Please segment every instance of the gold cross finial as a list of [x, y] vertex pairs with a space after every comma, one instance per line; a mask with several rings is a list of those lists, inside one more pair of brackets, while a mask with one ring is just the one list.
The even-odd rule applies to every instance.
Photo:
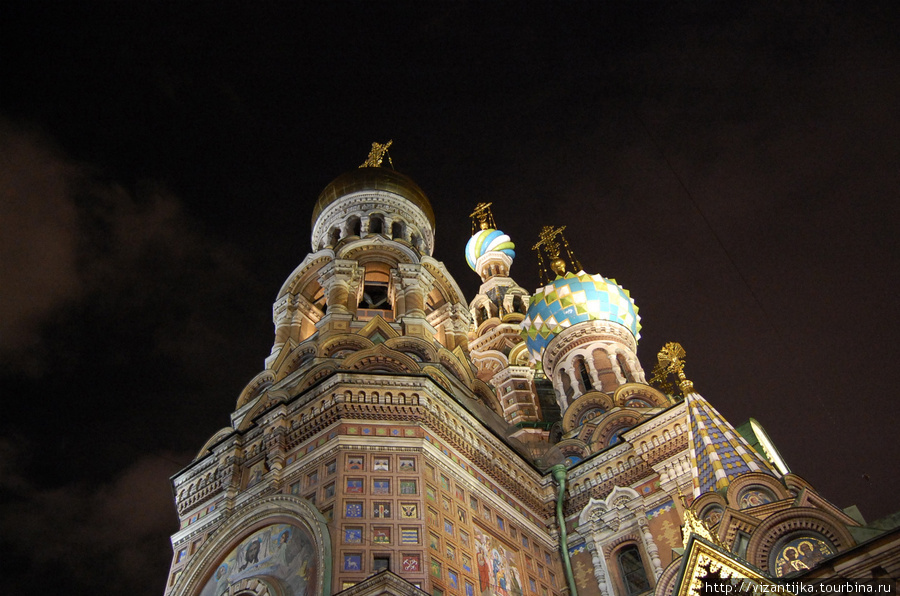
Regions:
[[473, 225], [473, 234], [475, 224], [477, 220], [480, 230], [492, 229], [496, 229], [496, 225], [493, 218], [490, 207], [493, 203], [486, 203], [482, 202], [477, 204], [474, 210], [470, 215]]
[[675, 375], [678, 381], [678, 385], [683, 395], [694, 391], [693, 383], [687, 378], [684, 372], [686, 353], [682, 346], [676, 342], [669, 342], [658, 352], [658, 363], [654, 369], [650, 383], [658, 385], [663, 392], [671, 395], [675, 393], [675, 385], [668, 379], [669, 375]]
[[531, 248], [538, 253], [539, 265], [541, 269], [541, 275], [550, 282], [550, 277], [545, 270], [542, 253], [546, 253], [550, 268], [558, 276], [564, 276], [566, 272], [566, 263], [564, 259], [560, 257], [560, 242], [564, 245], [567, 251], [571, 265], [579, 270], [582, 268], [580, 263], [575, 258], [562, 232], [565, 230], [566, 226], [555, 228], [552, 226], [544, 226], [539, 235], [539, 241]]
[[[387, 143], [381, 144], [373, 141], [371, 149], [365, 162], [359, 166], [360, 168], [373, 167], [380, 167], [384, 157], [392, 143], [390, 139]], [[393, 168], [392, 160], [388, 154], [388, 159], [391, 166]]]

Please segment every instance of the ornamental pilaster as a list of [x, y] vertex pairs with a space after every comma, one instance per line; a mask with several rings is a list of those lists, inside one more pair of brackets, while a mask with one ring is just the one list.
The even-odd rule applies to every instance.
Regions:
[[601, 596], [612, 596], [612, 591], [609, 584], [608, 572], [600, 543], [601, 530], [598, 523], [591, 523], [591, 528], [589, 534], [585, 539], [586, 546], [591, 555], [592, 565], [594, 574]]
[[651, 560], [654, 575], [657, 580], [660, 577], [663, 571], [658, 549], [649, 528], [649, 524], [645, 516], [638, 514], [637, 521], [641, 535], [643, 545]]
[[355, 300], [351, 303], [351, 297], [355, 299], [360, 282], [360, 270], [357, 262], [352, 260], [335, 259], [323, 268], [319, 276], [319, 282], [325, 292], [327, 309], [328, 314], [352, 314], [355, 310], [356, 304]]

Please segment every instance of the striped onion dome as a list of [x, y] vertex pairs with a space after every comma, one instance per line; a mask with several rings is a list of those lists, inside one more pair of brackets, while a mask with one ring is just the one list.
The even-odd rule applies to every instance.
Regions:
[[508, 235], [501, 231], [492, 229], [484, 229], [478, 231], [475, 235], [471, 237], [466, 246], [465, 253], [466, 259], [469, 266], [472, 270], [477, 272], [476, 265], [478, 258], [489, 252], [494, 251], [501, 252], [512, 258], [516, 257], [514, 250], [515, 246]]

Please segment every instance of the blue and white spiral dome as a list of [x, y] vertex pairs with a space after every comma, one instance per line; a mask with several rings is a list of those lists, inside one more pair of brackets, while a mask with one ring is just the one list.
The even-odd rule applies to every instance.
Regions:
[[503, 253], [512, 258], [516, 257], [514, 250], [515, 246], [508, 235], [501, 231], [492, 229], [484, 229], [479, 231], [471, 237], [466, 246], [465, 252], [466, 260], [470, 268], [477, 273], [476, 264], [478, 258], [489, 252], [495, 251]]

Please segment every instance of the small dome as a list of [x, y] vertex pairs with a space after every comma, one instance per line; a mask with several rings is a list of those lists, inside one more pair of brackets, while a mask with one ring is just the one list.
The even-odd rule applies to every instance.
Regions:
[[511, 258], [515, 258], [514, 245], [509, 236], [498, 230], [490, 229], [484, 229], [479, 231], [471, 237], [466, 246], [465, 253], [466, 259], [469, 266], [472, 270], [477, 272], [476, 267], [476, 260], [488, 252], [495, 251], [504, 253]]
[[579, 323], [592, 320], [603, 320], [617, 323], [626, 327], [638, 341], [641, 320], [637, 313], [638, 309], [628, 291], [620, 286], [614, 279], [607, 279], [599, 275], [590, 275], [581, 270], [578, 274], [567, 273], [544, 287], [537, 290], [531, 298], [526, 317], [521, 324], [526, 344], [533, 357], [540, 363], [545, 348], [555, 336], [566, 328]]
[[313, 210], [312, 223], [314, 228], [319, 216], [327, 207], [342, 197], [355, 192], [366, 190], [382, 190], [394, 193], [408, 200], [421, 209], [433, 229], [435, 225], [435, 218], [433, 210], [426, 196], [419, 186], [410, 178], [392, 169], [380, 167], [362, 167], [350, 171], [338, 177], [329, 184], [325, 188], [320, 194]]

